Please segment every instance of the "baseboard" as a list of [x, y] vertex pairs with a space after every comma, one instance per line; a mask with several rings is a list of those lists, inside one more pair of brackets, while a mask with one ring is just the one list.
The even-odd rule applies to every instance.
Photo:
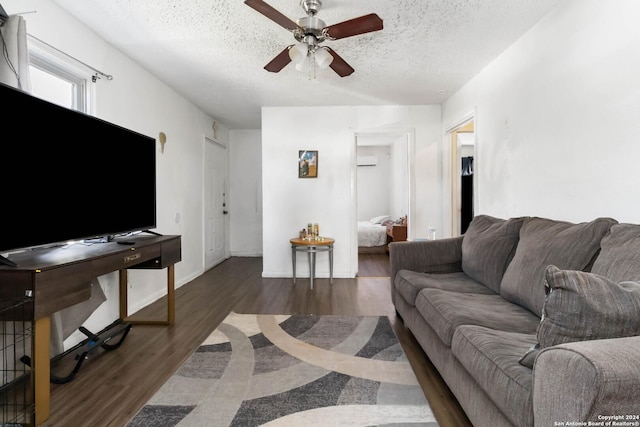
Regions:
[[253, 252], [237, 251], [232, 251], [231, 254], [232, 257], [263, 257], [262, 253]]

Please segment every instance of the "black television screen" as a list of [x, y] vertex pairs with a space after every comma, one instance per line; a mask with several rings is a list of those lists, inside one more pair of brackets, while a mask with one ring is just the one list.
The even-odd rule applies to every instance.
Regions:
[[0, 253], [31, 247], [152, 229], [156, 227], [156, 154], [155, 139], [83, 113], [71, 110], [38, 98], [0, 83], [0, 102], [3, 106], [0, 136], [0, 160], [2, 175], [0, 218]]

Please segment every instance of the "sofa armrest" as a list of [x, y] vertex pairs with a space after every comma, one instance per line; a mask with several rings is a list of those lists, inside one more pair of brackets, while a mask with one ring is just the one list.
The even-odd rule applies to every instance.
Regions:
[[[638, 391], [640, 387], [640, 336], [633, 337], [575, 342], [547, 348], [541, 351], [536, 359], [533, 372], [533, 396], [534, 422], [536, 427], [559, 425], [553, 422], [576, 421], [600, 421], [615, 420], [604, 416], [622, 416], [622, 421], [630, 421], [624, 416], [633, 417], [640, 416], [640, 406], [638, 406]], [[640, 421], [635, 417], [632, 422]]]
[[462, 271], [461, 265], [462, 259], [462, 244], [463, 236], [427, 241], [394, 242], [390, 244], [390, 265], [391, 269], [390, 274], [391, 283], [394, 283], [397, 272], [404, 269], [409, 270], [430, 273], [446, 273]]

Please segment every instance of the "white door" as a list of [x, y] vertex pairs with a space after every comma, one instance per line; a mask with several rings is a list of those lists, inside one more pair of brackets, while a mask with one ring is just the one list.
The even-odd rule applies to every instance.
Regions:
[[211, 139], [205, 137], [204, 193], [205, 243], [205, 271], [225, 260], [226, 248], [226, 225], [225, 216], [228, 212], [226, 202], [227, 151], [225, 147]]

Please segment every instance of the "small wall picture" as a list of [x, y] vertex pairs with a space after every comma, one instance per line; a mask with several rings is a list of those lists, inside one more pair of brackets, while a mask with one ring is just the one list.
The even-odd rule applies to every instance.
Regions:
[[318, 174], [318, 151], [306, 150], [299, 150], [298, 163], [299, 178], [317, 178]]

